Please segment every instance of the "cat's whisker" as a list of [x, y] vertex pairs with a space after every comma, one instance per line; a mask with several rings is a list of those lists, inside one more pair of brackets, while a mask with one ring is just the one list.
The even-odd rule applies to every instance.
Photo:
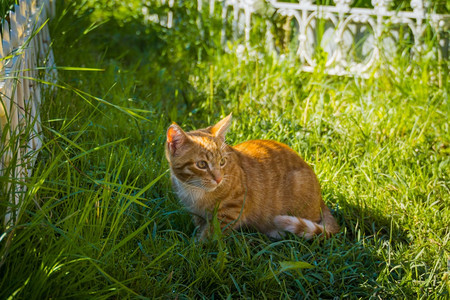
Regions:
[[235, 178], [239, 179], [239, 177], [235, 175], [228, 174], [224, 174], [222, 180], [223, 180], [231, 178]]
[[222, 182], [227, 182], [229, 179], [236, 178], [238, 177], [224, 175], [222, 178]]
[[221, 152], [222, 151], [227, 147], [227, 144], [225, 140], [221, 145], [220, 148]]
[[202, 185], [202, 181], [199, 179], [193, 179], [195, 180], [190, 180], [186, 182], [189, 184], [194, 186], [198, 186], [197, 187]]

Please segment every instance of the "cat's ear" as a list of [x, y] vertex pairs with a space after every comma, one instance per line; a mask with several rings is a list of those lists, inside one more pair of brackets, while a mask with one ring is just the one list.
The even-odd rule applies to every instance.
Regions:
[[176, 155], [176, 154], [183, 145], [187, 142], [188, 138], [186, 133], [182, 130], [180, 126], [175, 123], [174, 123], [168, 128], [167, 133], [167, 146], [169, 151], [171, 155]]
[[219, 137], [221, 140], [225, 141], [225, 136], [231, 124], [232, 118], [232, 114], [231, 112], [228, 116], [223, 119], [213, 126], [211, 128], [211, 132], [215, 137]]

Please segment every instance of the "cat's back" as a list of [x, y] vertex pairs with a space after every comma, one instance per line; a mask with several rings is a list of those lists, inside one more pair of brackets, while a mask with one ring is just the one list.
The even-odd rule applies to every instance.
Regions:
[[268, 229], [259, 224], [270, 224], [272, 217], [278, 215], [293, 214], [314, 221], [320, 221], [320, 206], [322, 202], [319, 182], [311, 167], [290, 147], [282, 143], [270, 140], [251, 140], [233, 147], [238, 157], [238, 163], [243, 172], [242, 182], [245, 186], [248, 199], [249, 222], [263, 232]]
[[[297, 169], [307, 167], [305, 168], [310, 168], [295, 151], [285, 144], [271, 140], [250, 140], [237, 145], [233, 147], [239, 154], [243, 163], [248, 162], [267, 164], [275, 164], [280, 167], [281, 166]], [[264, 165], [267, 167], [270, 165]]]

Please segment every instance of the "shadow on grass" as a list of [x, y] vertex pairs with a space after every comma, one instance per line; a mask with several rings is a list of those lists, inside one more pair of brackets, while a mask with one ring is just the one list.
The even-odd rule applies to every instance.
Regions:
[[[168, 212], [167, 227], [163, 225], [155, 234], [154, 239], [164, 241], [169, 245], [176, 241], [180, 244], [169, 253], [167, 261], [162, 262], [161, 269], [170, 270], [170, 280], [160, 274], [157, 282], [168, 282], [159, 286], [160, 295], [165, 295], [172, 290], [174, 297], [224, 297], [231, 295], [238, 297], [263, 297], [320, 298], [349, 297], [364, 298], [376, 296], [383, 298], [404, 295], [414, 295], [414, 291], [409, 287], [402, 288], [399, 283], [406, 274], [397, 257], [390, 257], [391, 248], [401, 247], [407, 244], [407, 234], [398, 228], [391, 228], [391, 219], [372, 215], [372, 213], [347, 205], [333, 211], [342, 227], [341, 232], [329, 239], [319, 238], [308, 241], [290, 234], [283, 240], [272, 240], [261, 234], [248, 230], [235, 231], [228, 235], [202, 243], [196, 241], [194, 227], [187, 212], [177, 203], [173, 194], [169, 192], [172, 207], [179, 207], [173, 215]], [[294, 263], [291, 268], [283, 267], [287, 264]], [[345, 196], [337, 194], [338, 198]]]

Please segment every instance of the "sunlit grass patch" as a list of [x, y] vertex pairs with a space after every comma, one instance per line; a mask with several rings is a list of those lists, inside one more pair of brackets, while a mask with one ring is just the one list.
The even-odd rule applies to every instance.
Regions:
[[[428, 81], [428, 71], [438, 67], [431, 61], [418, 66], [416, 73], [398, 77], [387, 69], [380, 76], [367, 79], [329, 76], [321, 72], [303, 73], [289, 60], [281, 61], [265, 53], [246, 59], [211, 47], [216, 41], [199, 39], [198, 35], [170, 31], [158, 25], [141, 22], [138, 12], [118, 21], [98, 3], [97, 9], [86, 6], [77, 12], [69, 4], [52, 23], [55, 57], [59, 66], [98, 69], [94, 72], [60, 69], [57, 93], [47, 93], [41, 110], [44, 144], [32, 176], [25, 180], [29, 190], [23, 195], [22, 214], [14, 227], [1, 237], [0, 299], [15, 296], [25, 298], [112, 298], [227, 298], [287, 298], [376, 297], [385, 298], [448, 298], [448, 275], [450, 207], [449, 186], [449, 121], [448, 85]], [[172, 193], [164, 153], [165, 130], [173, 120], [189, 129], [204, 127], [231, 112], [235, 118], [227, 141], [232, 144], [255, 138], [274, 139], [288, 144], [312, 165], [320, 180], [324, 199], [342, 226], [342, 232], [331, 238], [307, 241], [291, 235], [280, 242], [250, 231], [240, 231], [203, 243], [198, 242], [189, 215]], [[184, 21], [193, 34], [197, 25], [187, 13]], [[186, 4], [185, 11], [193, 13], [196, 8]], [[394, 67], [405, 69], [404, 62], [398, 61]]]

